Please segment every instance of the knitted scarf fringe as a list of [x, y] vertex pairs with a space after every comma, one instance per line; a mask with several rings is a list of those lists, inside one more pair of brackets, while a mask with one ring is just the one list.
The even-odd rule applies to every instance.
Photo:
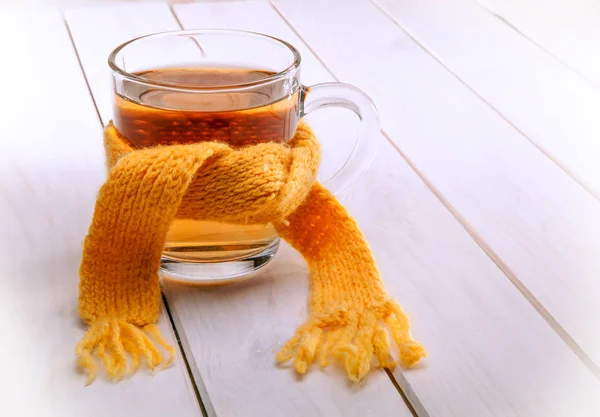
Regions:
[[[91, 325], [83, 338], [76, 348], [77, 365], [89, 375], [85, 384], [90, 384], [97, 374], [98, 367], [92, 356], [95, 350], [103, 364], [107, 375], [114, 380], [120, 380], [126, 375], [134, 373], [139, 367], [143, 358], [147, 367], [153, 371], [157, 368], [166, 368], [173, 362], [177, 350], [164, 340], [157, 325], [153, 324], [147, 325], [141, 328], [124, 320], [116, 319], [101, 319]], [[166, 358], [156, 345], [158, 344], [169, 354]]]
[[295, 334], [278, 353], [276, 358], [279, 363], [284, 363], [293, 359], [294, 368], [300, 374], [305, 374], [312, 363], [318, 361], [322, 369], [336, 361], [344, 367], [350, 381], [356, 383], [363, 379], [370, 371], [374, 358], [380, 367], [390, 369], [396, 366], [391, 354], [388, 331], [399, 349], [399, 361], [402, 366], [409, 367], [426, 355], [424, 348], [411, 338], [408, 319], [397, 302], [389, 300], [383, 306], [366, 312], [339, 310], [324, 315], [311, 317], [303, 325], [298, 328]]

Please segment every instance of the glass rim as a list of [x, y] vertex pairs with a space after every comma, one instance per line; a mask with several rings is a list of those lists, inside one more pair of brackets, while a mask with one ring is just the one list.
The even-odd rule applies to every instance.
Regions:
[[[110, 54], [108, 58], [108, 64], [112, 72], [121, 76], [129, 80], [148, 85], [159, 87], [200, 92], [210, 92], [237, 89], [243, 89], [262, 85], [276, 81], [284, 78], [293, 71], [300, 67], [301, 60], [301, 56], [297, 49], [289, 43], [273, 36], [257, 32], [242, 30], [216, 29], [199, 29], [197, 30], [175, 30], [159, 32], [143, 35], [129, 40], [116, 47]], [[168, 82], [151, 79], [129, 72], [119, 66], [116, 62], [118, 55], [128, 46], [136, 42], [153, 38], [160, 38], [172, 36], [199, 35], [202, 34], [220, 34], [243, 35], [259, 38], [276, 42], [286, 47], [293, 54], [293, 59], [292, 63], [282, 70], [260, 79], [242, 83], [228, 84], [220, 86], [200, 86], [188, 84]]]

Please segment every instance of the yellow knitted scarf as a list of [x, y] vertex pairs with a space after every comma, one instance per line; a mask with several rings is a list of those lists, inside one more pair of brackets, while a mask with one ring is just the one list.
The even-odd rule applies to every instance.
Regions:
[[[158, 271], [164, 242], [169, 225], [174, 218], [220, 221], [243, 224], [273, 224], [280, 235], [304, 256], [310, 271], [310, 316], [276, 356], [281, 363], [293, 359], [296, 371], [303, 374], [317, 358], [323, 367], [335, 359], [342, 363], [350, 380], [356, 383], [369, 372], [374, 356], [382, 367], [393, 368], [387, 331], [398, 346], [400, 363], [408, 367], [425, 355], [424, 349], [411, 338], [408, 320], [398, 304], [386, 294], [371, 252], [355, 221], [344, 208], [315, 178], [320, 158], [320, 148], [314, 135], [307, 125], [301, 124], [289, 144], [264, 143], [236, 150], [222, 143], [210, 142], [132, 150], [111, 123], [105, 130], [105, 145], [109, 172], [108, 179], [99, 192], [92, 223], [85, 241], [80, 273], [79, 314], [90, 327], [76, 349], [77, 364], [89, 374], [88, 383], [96, 376], [97, 366], [92, 355], [96, 350], [110, 378], [119, 379], [138, 368], [142, 359], [149, 368], [169, 365], [176, 351], [161, 337], [157, 324], [161, 299]], [[169, 354], [165, 358], [158, 345]]]

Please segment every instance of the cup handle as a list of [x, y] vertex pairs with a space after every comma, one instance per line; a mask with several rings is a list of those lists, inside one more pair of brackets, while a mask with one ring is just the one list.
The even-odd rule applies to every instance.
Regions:
[[330, 82], [302, 88], [300, 117], [303, 117], [317, 110], [328, 107], [339, 107], [351, 110], [359, 117], [359, 131], [352, 151], [348, 159], [340, 169], [330, 178], [322, 183], [336, 196], [353, 185], [370, 168], [379, 146], [380, 138], [380, 127], [378, 114], [373, 102], [363, 91], [351, 85], [337, 82]]

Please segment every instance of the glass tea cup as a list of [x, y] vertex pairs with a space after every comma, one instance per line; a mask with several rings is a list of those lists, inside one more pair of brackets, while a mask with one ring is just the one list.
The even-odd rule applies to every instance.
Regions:
[[[253, 32], [226, 30], [191, 30], [159, 33], [140, 37], [118, 46], [109, 57], [113, 86], [113, 123], [134, 148], [218, 140], [237, 148], [268, 141], [283, 143], [291, 139], [300, 119], [318, 109], [333, 106], [352, 110], [360, 118], [359, 133], [349, 158], [340, 170], [323, 183], [335, 194], [348, 187], [368, 169], [376, 152], [379, 133], [378, 117], [371, 100], [356, 87], [340, 83], [327, 83], [306, 87], [300, 83], [301, 56], [293, 46], [277, 38]], [[162, 255], [161, 270], [164, 277], [191, 283], [210, 285], [236, 281], [249, 277], [273, 258], [279, 246], [279, 239], [272, 225], [244, 225], [184, 219], [175, 219], [170, 226]]]

